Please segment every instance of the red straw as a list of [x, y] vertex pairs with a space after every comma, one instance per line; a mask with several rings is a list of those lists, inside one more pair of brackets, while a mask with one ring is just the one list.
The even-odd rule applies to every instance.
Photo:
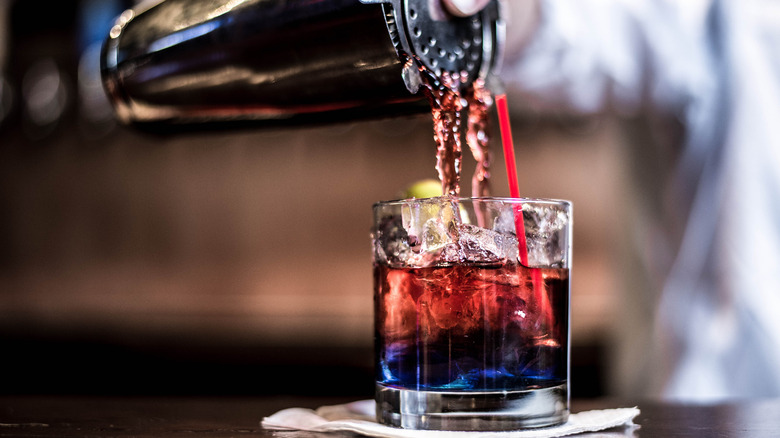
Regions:
[[[511, 198], [520, 198], [513, 142], [506, 95], [500, 94], [495, 97], [501, 134], [510, 193]], [[545, 321], [552, 323], [552, 309], [544, 287], [540, 269], [532, 267], [533, 285], [534, 293]], [[527, 245], [522, 212], [522, 204], [516, 204], [513, 209], [521, 264], [529, 268]]]
[[[520, 198], [513, 141], [512, 136], [506, 94], [500, 94], [495, 97], [503, 147], [510, 194], [511, 198]], [[522, 212], [522, 205], [516, 207], [515, 212], [515, 224], [520, 250], [520, 258], [523, 265], [528, 266], [527, 251], [527, 247]]]
[[505, 162], [508, 178], [509, 188], [511, 197], [515, 198], [519, 198], [519, 187], [517, 175], [513, 141], [511, 133], [511, 127], [509, 118], [509, 114], [506, 95], [502, 94], [496, 96], [496, 102], [499, 119], [499, 122], [505, 158]]

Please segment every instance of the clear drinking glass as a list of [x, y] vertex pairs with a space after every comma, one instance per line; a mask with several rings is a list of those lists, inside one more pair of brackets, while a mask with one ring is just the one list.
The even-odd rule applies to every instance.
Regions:
[[377, 419], [381, 423], [402, 428], [444, 430], [508, 430], [549, 426], [565, 422], [569, 414], [569, 272], [571, 261], [571, 204], [566, 201], [531, 199], [441, 197], [381, 202], [374, 205], [373, 252], [375, 320], [375, 352]]

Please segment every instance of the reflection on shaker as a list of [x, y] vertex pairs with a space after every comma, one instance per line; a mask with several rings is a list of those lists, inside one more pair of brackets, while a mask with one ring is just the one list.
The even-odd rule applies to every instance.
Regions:
[[68, 103], [69, 94], [64, 73], [52, 58], [45, 58], [33, 64], [24, 75], [22, 85], [22, 93], [24, 108], [24, 120], [28, 127], [28, 135], [39, 138], [46, 135], [54, 128], [63, 115]]
[[0, 126], [2, 126], [6, 118], [10, 113], [12, 109], [13, 103], [13, 90], [9, 82], [0, 74]]

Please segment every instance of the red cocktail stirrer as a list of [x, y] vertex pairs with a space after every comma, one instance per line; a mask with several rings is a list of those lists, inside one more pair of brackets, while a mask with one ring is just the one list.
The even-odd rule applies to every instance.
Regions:
[[[500, 94], [495, 98], [499, 121], [510, 193], [511, 198], [520, 198], [513, 142], [506, 95]], [[532, 278], [534, 294], [540, 307], [540, 311], [544, 321], [552, 324], [552, 309], [544, 285], [540, 269], [532, 267]], [[520, 261], [525, 267], [529, 267], [528, 252], [522, 210], [522, 204], [514, 204], [514, 218], [516, 231], [518, 239]]]

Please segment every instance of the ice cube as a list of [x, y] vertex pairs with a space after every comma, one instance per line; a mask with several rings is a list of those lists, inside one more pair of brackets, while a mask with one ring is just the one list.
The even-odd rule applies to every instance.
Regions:
[[410, 238], [402, 224], [401, 218], [394, 216], [386, 216], [379, 221], [379, 224], [373, 235], [375, 261], [391, 266], [398, 267], [405, 266], [407, 261], [413, 253], [414, 247], [414, 240]]
[[462, 272], [458, 270], [438, 270], [425, 279], [425, 291], [419, 298], [420, 309], [424, 312], [426, 318], [420, 318], [424, 333], [431, 339], [435, 339], [450, 330], [453, 334], [464, 335], [477, 328], [481, 313], [477, 296], [477, 289], [469, 286], [470, 282], [464, 281]]
[[421, 251], [430, 253], [439, 252], [446, 246], [457, 241], [457, 226], [461, 221], [461, 215], [456, 201], [451, 198], [431, 198], [408, 203], [402, 206], [402, 223], [412, 243], [420, 243], [420, 248], [412, 248], [417, 252]]
[[405, 261], [410, 265], [421, 267], [457, 262], [459, 257], [457, 244], [458, 234], [458, 225], [461, 220], [457, 203], [451, 198], [436, 198], [422, 200], [404, 205], [402, 212], [402, 220], [404, 228], [408, 234], [410, 244], [414, 253]]
[[508, 206], [502, 209], [495, 219], [494, 218], [493, 230], [504, 235], [512, 234], [516, 235], [515, 218], [515, 209]]
[[437, 217], [427, 220], [423, 228], [422, 237], [422, 251], [427, 252], [434, 252], [440, 250], [446, 245], [452, 242], [447, 225], [443, 223]]
[[514, 232], [510, 233], [503, 233], [466, 224], [462, 224], [460, 228], [460, 235], [459, 242], [462, 260], [479, 263], [489, 263], [518, 260], [518, 241]]
[[459, 242], [460, 253], [463, 260], [478, 263], [490, 263], [502, 261], [505, 256], [504, 251], [503, 236], [495, 231], [482, 228], [468, 224], [461, 224], [459, 230]]
[[550, 205], [530, 205], [526, 204], [523, 209], [524, 211], [524, 224], [526, 232], [539, 233], [550, 233], [558, 231], [562, 229], [566, 226], [568, 219], [565, 211]]
[[500, 245], [503, 249], [504, 258], [509, 261], [519, 261], [519, 243], [516, 235], [512, 234], [502, 234], [501, 236]]
[[402, 221], [402, 225], [408, 235], [412, 237], [415, 241], [419, 241], [422, 235], [422, 229], [426, 219], [424, 214], [421, 210], [421, 205], [416, 203], [414, 204], [406, 204], [402, 205], [401, 217]]
[[566, 226], [568, 222], [568, 215], [564, 210], [548, 205], [533, 206], [525, 205], [524, 210], [524, 219], [529, 265], [536, 267], [554, 267], [563, 266], [567, 263], [566, 256], [568, 241], [568, 236], [566, 232]]
[[426, 222], [433, 218], [439, 218], [440, 221], [446, 223], [455, 220], [453, 212], [453, 205], [454, 201], [450, 198], [431, 198], [411, 201], [403, 204], [401, 213], [404, 227], [410, 235], [421, 235], [424, 226]]

